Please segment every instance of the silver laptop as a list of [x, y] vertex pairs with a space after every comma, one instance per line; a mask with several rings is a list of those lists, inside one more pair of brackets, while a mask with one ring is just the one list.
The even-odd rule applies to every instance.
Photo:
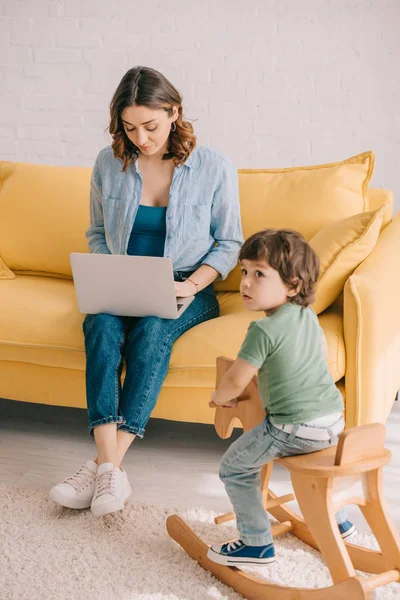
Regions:
[[194, 300], [194, 296], [183, 298], [176, 298], [175, 291], [172, 259], [164, 257], [148, 257], [111, 254], [70, 253], [70, 258], [79, 311], [84, 314], [108, 313], [113, 315], [138, 317], [151, 316], [172, 319], [177, 319], [190, 304]]

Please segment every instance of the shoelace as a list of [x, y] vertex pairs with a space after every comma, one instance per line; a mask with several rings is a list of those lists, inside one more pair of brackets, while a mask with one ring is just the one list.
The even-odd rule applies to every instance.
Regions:
[[114, 470], [110, 471], [107, 471], [97, 476], [97, 483], [95, 495], [95, 498], [97, 498], [104, 494], [108, 493], [112, 493]]
[[242, 541], [240, 540], [236, 540], [238, 541], [235, 541], [227, 543], [226, 548], [227, 552], [234, 551], [238, 549], [244, 545]]
[[74, 476], [66, 478], [63, 483], [67, 483], [73, 487], [77, 491], [79, 491], [88, 485], [92, 483], [95, 475], [88, 467], [84, 466], [79, 469], [79, 470]]

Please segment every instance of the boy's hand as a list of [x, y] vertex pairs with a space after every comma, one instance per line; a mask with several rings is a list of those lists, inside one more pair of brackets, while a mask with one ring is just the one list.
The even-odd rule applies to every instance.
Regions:
[[221, 403], [218, 398], [218, 393], [219, 392], [215, 391], [211, 394], [211, 400], [215, 405], [223, 407], [236, 407], [238, 404], [238, 400], [234, 399]]
[[232, 365], [219, 382], [218, 387], [212, 394], [212, 404], [224, 407], [236, 407], [238, 402], [249, 399], [248, 393], [245, 391], [248, 385], [259, 369], [240, 358], [237, 358]]

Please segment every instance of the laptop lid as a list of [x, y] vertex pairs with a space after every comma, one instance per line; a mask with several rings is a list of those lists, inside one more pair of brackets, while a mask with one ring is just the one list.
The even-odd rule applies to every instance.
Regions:
[[71, 253], [70, 258], [78, 304], [79, 312], [86, 314], [106, 313], [121, 316], [155, 316], [163, 318], [178, 318], [178, 314], [175, 290], [172, 259], [165, 257], [152, 257], [109, 254]]

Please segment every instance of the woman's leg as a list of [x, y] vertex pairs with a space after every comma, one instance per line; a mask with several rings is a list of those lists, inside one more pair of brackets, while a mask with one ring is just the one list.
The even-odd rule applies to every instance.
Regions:
[[117, 427], [116, 423], [107, 423], [95, 427], [93, 431], [98, 453], [97, 459], [96, 460], [97, 464], [107, 463], [111, 463], [115, 466], [119, 467], [120, 461], [118, 452], [117, 435]]
[[123, 349], [127, 330], [131, 323], [131, 319], [101, 313], [96, 315], [88, 315], [85, 320], [83, 326], [85, 336], [86, 358], [86, 387], [90, 434], [94, 436], [98, 452], [96, 478], [91, 503], [91, 510], [94, 516], [100, 516], [121, 510], [131, 493], [130, 487], [126, 472], [119, 468], [120, 461], [118, 452], [117, 431], [117, 424], [125, 422], [119, 410]]
[[135, 435], [125, 431], [117, 430], [117, 449], [119, 464], [120, 465], [128, 449], [135, 438]]
[[119, 402], [121, 390], [121, 378], [123, 351], [128, 323], [126, 318], [101, 313], [96, 315], [87, 315], [83, 324], [83, 329], [85, 337], [86, 361], [86, 389], [90, 434], [94, 436], [98, 450], [97, 463], [112, 462], [115, 466], [119, 464], [117, 445], [117, 424], [125, 422], [119, 411]]
[[[126, 369], [126, 375], [120, 401], [120, 412], [126, 422], [118, 425], [118, 431], [124, 431], [140, 438], [143, 437], [146, 424], [155, 405], [167, 373], [173, 344], [184, 332], [201, 323], [219, 315], [219, 305], [211, 285], [204, 290], [198, 293], [192, 303], [178, 319], [163, 319], [155, 317], [146, 317], [138, 319], [127, 335], [125, 347]], [[120, 447], [122, 453], [130, 440], [125, 440]]]
[[[86, 315], [83, 325], [86, 353], [86, 389], [90, 434], [94, 435], [98, 451], [98, 457], [93, 461], [89, 460], [73, 475], [51, 489], [50, 495], [53, 500], [66, 507], [78, 509], [93, 507], [95, 496], [97, 495], [95, 510], [98, 515], [119, 510], [130, 493], [130, 489], [126, 474], [119, 469], [120, 459], [128, 446], [126, 438], [117, 433], [117, 423], [123, 422], [119, 409], [120, 381], [122, 366], [122, 350], [125, 338], [125, 330], [131, 320], [106, 314]], [[104, 481], [99, 483], [99, 464], [104, 471], [101, 475]], [[118, 438], [121, 438], [122, 447], [118, 451]]]
[[[123, 457], [134, 438], [132, 434], [120, 431], [117, 432], [116, 423], [123, 421], [119, 411], [119, 398], [121, 391], [122, 351], [127, 329], [127, 319], [105, 314], [87, 316], [84, 323], [85, 341], [87, 356], [87, 401], [89, 412], [89, 425], [95, 438], [98, 454], [94, 462], [98, 464], [110, 462], [119, 467]], [[101, 419], [110, 419], [111, 416], [112, 422], [101, 423]], [[108, 389], [108, 395], [103, 394]]]
[[[116, 459], [109, 461], [119, 467], [129, 447], [135, 438], [135, 435], [124, 431], [118, 430], [116, 433]], [[94, 433], [97, 445], [98, 448], [100, 446], [97, 442], [96, 432], [100, 430], [104, 427], [106, 427], [109, 425], [104, 425], [95, 428]], [[99, 457], [98, 455], [94, 461], [97, 464], [99, 464]], [[109, 462], [106, 460], [104, 460], [100, 462]], [[113, 427], [116, 429], [116, 426]]]

